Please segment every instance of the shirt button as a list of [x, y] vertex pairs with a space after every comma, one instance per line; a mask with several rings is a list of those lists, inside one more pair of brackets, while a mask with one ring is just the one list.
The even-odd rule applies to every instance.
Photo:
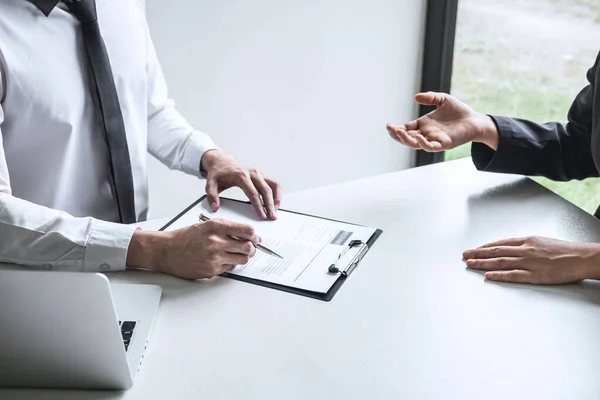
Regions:
[[100, 266], [101, 270], [106, 271], [110, 270], [111, 269], [109, 265], [105, 263]]

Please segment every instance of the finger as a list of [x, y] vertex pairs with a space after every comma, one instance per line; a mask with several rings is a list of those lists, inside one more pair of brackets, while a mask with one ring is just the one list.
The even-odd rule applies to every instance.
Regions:
[[403, 137], [403, 136], [397, 134], [395, 130], [392, 128], [387, 128], [388, 133], [391, 138], [396, 141], [402, 144], [403, 145], [407, 145], [404, 140]]
[[261, 219], [266, 220], [267, 218], [259, 193], [249, 175], [242, 180], [239, 186], [243, 191], [246, 195], [253, 206], [258, 215]]
[[210, 205], [213, 212], [216, 212], [219, 208], [220, 203], [219, 200], [219, 196], [218, 185], [217, 180], [213, 178], [209, 178], [206, 183], [205, 192], [206, 190], [208, 204]]
[[463, 253], [463, 259], [467, 260], [470, 259], [485, 259], [501, 257], [519, 257], [524, 255], [524, 249], [519, 246], [492, 246], [488, 247], [481, 247], [476, 249], [468, 250]]
[[234, 253], [252, 257], [256, 254], [256, 248], [251, 241], [243, 240], [237, 240], [229, 237], [224, 246], [224, 250], [225, 250], [229, 253]]
[[268, 178], [265, 178], [266, 183], [269, 185], [273, 193], [273, 197], [275, 208], [277, 211], [279, 208], [281, 203], [282, 195], [282, 188], [280, 184], [275, 181]]
[[418, 120], [412, 120], [403, 125], [399, 125], [387, 124], [386, 127], [388, 128], [388, 132], [390, 130], [394, 131], [401, 130], [407, 131], [410, 130], [417, 130], [419, 125]]
[[504, 282], [517, 283], [534, 283], [534, 275], [532, 272], [524, 270], [511, 270], [509, 271], [493, 271], [485, 273], [485, 279], [492, 281]]
[[267, 183], [261, 174], [257, 171], [253, 171], [251, 174], [251, 178], [254, 185], [260, 194], [263, 203], [267, 211], [268, 217], [269, 219], [273, 220], [277, 219], [272, 189]]
[[[394, 140], [399, 141], [401, 140], [399, 139], [401, 138], [397, 137], [397, 131], [401, 129], [401, 128], [388, 123], [386, 126], [386, 129], [388, 133]], [[403, 144], [405, 143], [400, 142]]]
[[444, 93], [434, 92], [429, 91], [424, 93], [418, 93], [415, 97], [415, 101], [420, 104], [425, 105], [430, 105], [441, 106], [447, 99], [448, 95]]
[[392, 129], [393, 133], [398, 134], [402, 132], [409, 135], [407, 136], [414, 138], [417, 134], [421, 134], [421, 131], [419, 130], [419, 126], [417, 121], [412, 121], [404, 125], [399, 126], [395, 127], [392, 127]]
[[390, 137], [395, 140], [401, 142], [399, 143], [405, 144], [397, 137], [396, 132], [397, 128], [393, 126], [394, 125], [388, 123], [386, 126], [386, 129]]
[[520, 266], [522, 258], [518, 257], [497, 257], [499, 258], [485, 259], [468, 259], [466, 262], [467, 267], [472, 269], [489, 271], [508, 270], [514, 269]]
[[217, 227], [217, 232], [223, 237], [235, 237], [242, 240], [251, 242], [254, 244], [258, 243], [258, 239], [255, 233], [254, 229], [251, 225], [235, 223], [230, 221], [222, 221]]
[[418, 120], [413, 120], [407, 123], [403, 126], [401, 128], [407, 131], [414, 130], [418, 130], [419, 128], [419, 124]]
[[442, 150], [442, 146], [441, 143], [434, 141], [428, 141], [423, 135], [419, 134], [418, 133], [415, 137], [415, 138], [422, 149], [423, 149], [429, 152], [437, 152]]
[[408, 135], [406, 131], [401, 129], [396, 129], [398, 130], [392, 130], [392, 132], [390, 132], [390, 136], [395, 140], [401, 143], [402, 144], [415, 149], [420, 149], [419, 145], [416, 139], [415, 138]]
[[402, 130], [397, 133], [397, 137], [401, 137], [405, 145], [415, 149], [419, 149], [421, 148], [418, 142], [413, 135], [409, 135], [406, 131]]
[[218, 275], [228, 272], [236, 268], [237, 266], [238, 265], [230, 264], [223, 264], [218, 267], [219, 270], [217, 275], [216, 273], [215, 276]]
[[248, 255], [244, 255], [236, 253], [225, 253], [223, 257], [224, 263], [226, 265], [245, 265], [249, 263], [250, 258]]
[[492, 242], [485, 244], [477, 248], [497, 247], [498, 246], [520, 246], [524, 244], [526, 240], [526, 238], [508, 238], [510, 239], [505, 239]]

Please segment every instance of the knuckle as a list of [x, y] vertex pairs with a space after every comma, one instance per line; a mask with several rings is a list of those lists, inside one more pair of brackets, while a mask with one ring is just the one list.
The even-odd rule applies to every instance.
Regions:
[[253, 255], [252, 254], [254, 250], [254, 246], [249, 242], [245, 242], [243, 246], [243, 250], [244, 254], [251, 255]]
[[250, 259], [250, 257], [248, 256], [242, 256], [240, 259], [240, 265], [244, 265], [248, 263]]
[[239, 179], [244, 180], [249, 177], [249, 172], [243, 169], [236, 169], [233, 173], [235, 177]]
[[522, 247], [522, 248], [525, 253], [530, 254], [534, 252], [535, 251], [535, 247], [531, 245], [526, 245]]
[[211, 234], [207, 236], [207, 245], [208, 249], [212, 251], [213, 250], [216, 248], [219, 240], [218, 241], [218, 236], [215, 234]]
[[531, 236], [532, 237], [527, 237], [524, 242], [525, 242], [525, 244], [532, 246], [536, 245], [538, 241], [537, 237]]
[[253, 226], [245, 224], [239, 224], [235, 226], [235, 231], [239, 233], [237, 234], [242, 234], [244, 239], [253, 237], [255, 234], [255, 230]]
[[213, 232], [219, 229], [219, 228], [222, 224], [222, 222], [218, 220], [211, 220], [204, 222], [202, 225], [206, 227], [206, 228], [209, 232]]
[[253, 185], [249, 190], [249, 197], [253, 198], [255, 201], [260, 202], [260, 197], [259, 193], [255, 187]]

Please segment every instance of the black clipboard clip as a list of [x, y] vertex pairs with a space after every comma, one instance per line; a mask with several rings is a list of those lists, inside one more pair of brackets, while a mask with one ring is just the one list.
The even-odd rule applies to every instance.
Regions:
[[[340, 254], [337, 259], [335, 263], [331, 264], [328, 269], [328, 274], [339, 274], [343, 276], [349, 276], [352, 272], [360, 262], [365, 254], [366, 254], [369, 248], [367, 244], [360, 240], [352, 240], [344, 250]], [[344, 256], [349, 250], [357, 248], [357, 247], [361, 247], [358, 252], [343, 270], [338, 267], [337, 264]]]

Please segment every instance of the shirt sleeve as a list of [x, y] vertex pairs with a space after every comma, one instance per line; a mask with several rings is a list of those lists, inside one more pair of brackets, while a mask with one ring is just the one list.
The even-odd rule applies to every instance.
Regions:
[[179, 170], [194, 176], [200, 176], [200, 160], [206, 151], [219, 149], [207, 134], [196, 130], [183, 118], [175, 108], [174, 101], [168, 97], [168, 92], [166, 82], [158, 60], [145, 18], [144, 18], [147, 40], [147, 65], [146, 63], [148, 98], [148, 152], [169, 168]]
[[540, 124], [520, 119], [496, 116], [492, 117], [499, 133], [498, 148], [496, 152], [482, 143], [472, 143], [472, 157], [475, 165], [479, 170], [535, 176], [544, 176], [554, 180], [564, 181], [599, 176], [592, 154], [593, 112], [600, 104], [594, 96], [598, 64], [600, 59], [600, 52], [596, 62], [587, 75], [589, 83], [576, 97], [569, 111], [567, 125], [554, 122]]
[[9, 172], [4, 151], [2, 129], [4, 117], [2, 105], [0, 106], [0, 262], [57, 270], [103, 272], [125, 270], [127, 250], [136, 227], [106, 222], [91, 218], [76, 218], [64, 212], [41, 206], [13, 196], [11, 190]]

